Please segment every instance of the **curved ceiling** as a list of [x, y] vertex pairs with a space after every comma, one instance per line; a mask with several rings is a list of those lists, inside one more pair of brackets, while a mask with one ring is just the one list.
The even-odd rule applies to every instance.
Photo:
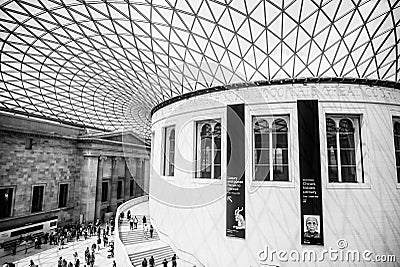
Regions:
[[0, 110], [40, 117], [67, 123], [78, 124], [103, 130], [132, 129], [142, 137], [148, 136], [150, 127], [149, 116], [151, 108], [168, 99], [189, 92], [210, 87], [250, 81], [308, 77], [348, 77], [387, 80], [398, 83], [400, 79], [399, 55], [400, 51], [400, 1], [310, 0], [285, 1], [205, 0], [86, 1], [82, 0], [55, 1], [51, 0], [30, 0], [8, 1], [0, 0], [0, 75]]

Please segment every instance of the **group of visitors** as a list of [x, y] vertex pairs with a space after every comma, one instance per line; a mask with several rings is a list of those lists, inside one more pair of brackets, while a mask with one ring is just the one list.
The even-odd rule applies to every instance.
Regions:
[[[146, 216], [143, 216], [142, 220], [143, 224], [143, 233], [145, 238], [147, 239], [150, 238], [148, 237], [153, 238], [154, 231], [154, 227], [151, 224], [147, 223], [147, 219]], [[130, 225], [130, 230], [133, 230], [138, 228], [138, 219], [136, 215], [135, 214], [132, 218], [131, 212], [132, 211], [128, 210], [127, 215], [127, 219]], [[124, 212], [122, 212], [120, 213], [119, 222], [121, 223], [123, 222], [124, 216]]]
[[76, 252], [73, 254], [74, 258], [74, 262], [73, 264], [70, 260], [69, 264], [66, 259], [61, 257], [59, 257], [58, 263], [58, 267], [79, 267], [80, 265], [80, 261], [78, 257], [78, 253]]
[[[24, 237], [20, 237], [16, 244], [25, 245], [25, 254], [27, 253], [28, 249], [31, 245], [33, 240], [35, 249], [40, 249], [42, 244], [58, 245], [59, 250], [63, 249], [67, 242], [71, 241], [76, 237], [76, 241], [85, 240], [90, 236], [97, 236], [96, 243], [92, 243], [92, 251], [90, 252], [88, 246], [85, 252], [85, 266], [94, 266], [95, 260], [95, 250], [100, 251], [101, 243], [105, 247], [110, 246], [108, 236], [114, 232], [114, 225], [112, 220], [103, 227], [100, 226], [100, 222], [98, 219], [96, 223], [82, 224], [77, 223], [73, 224], [69, 224], [55, 229], [51, 232], [40, 236], [33, 237], [30, 235]], [[78, 252], [73, 253], [74, 258], [74, 262], [69, 262], [61, 257], [58, 259], [58, 267], [78, 267], [82, 265], [78, 257]], [[114, 257], [114, 247], [112, 243], [111, 248], [109, 257]], [[6, 267], [16, 266], [12, 263], [6, 262], [1, 266]], [[32, 259], [30, 262], [29, 267], [36, 267], [37, 266]], [[114, 260], [113, 267], [117, 266], [116, 265]]]
[[[148, 261], [146, 260], [148, 259], [144, 258], [141, 265], [143, 266], [141, 267], [147, 267], [149, 264], [149, 267], [155, 267], [155, 261], [153, 256], [151, 256]], [[171, 259], [172, 265], [172, 267], [177, 267], [176, 254], [174, 254]], [[164, 260], [162, 262], [163, 267], [168, 267], [168, 261], [165, 257]]]

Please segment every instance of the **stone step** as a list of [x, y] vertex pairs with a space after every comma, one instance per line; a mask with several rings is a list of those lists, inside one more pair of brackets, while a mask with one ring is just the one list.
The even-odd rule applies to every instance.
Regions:
[[124, 245], [129, 245], [146, 242], [154, 241], [159, 240], [159, 237], [156, 231], [154, 230], [153, 234], [153, 238], [150, 238], [150, 234], [148, 232], [147, 235], [147, 239], [144, 235], [143, 230], [139, 229], [135, 230], [132, 230], [128, 231], [120, 232], [120, 238]]
[[168, 260], [169, 264], [171, 262], [171, 258], [175, 253], [171, 247], [169, 246], [164, 246], [166, 247], [161, 247], [149, 250], [143, 251], [138, 253], [130, 254], [129, 257], [133, 265], [133, 266], [138, 267], [136, 266], [141, 266], [141, 263], [145, 257], [147, 260], [147, 262], [150, 258], [150, 256], [153, 256], [155, 261], [155, 265], [161, 265], [164, 258]]

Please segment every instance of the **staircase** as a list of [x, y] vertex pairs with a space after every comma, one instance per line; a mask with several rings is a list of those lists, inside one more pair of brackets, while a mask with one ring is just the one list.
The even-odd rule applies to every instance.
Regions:
[[[149, 261], [150, 257], [153, 256], [155, 261], [155, 266], [161, 266], [164, 258], [169, 262], [168, 266], [172, 266], [171, 262], [171, 258], [175, 253], [171, 247], [163, 244], [161, 247], [159, 242], [155, 242], [155, 244], [151, 244], [152, 241], [156, 241], [160, 240], [159, 236], [156, 230], [154, 228], [153, 234], [153, 238], [150, 238], [150, 232], [147, 233], [147, 238], [144, 236], [143, 225], [142, 221], [143, 215], [139, 215], [135, 214], [138, 219], [138, 228], [136, 229], [130, 230], [130, 226], [129, 221], [125, 218], [121, 224], [119, 224], [119, 235], [120, 239], [125, 246], [148, 242], [150, 244], [146, 244], [147, 249], [137, 252], [128, 255], [134, 267], [140, 267], [143, 260], [145, 257]], [[150, 216], [146, 215], [148, 221]]]
[[125, 245], [130, 245], [147, 242], [155, 241], [159, 240], [159, 237], [156, 230], [154, 228], [153, 237], [154, 238], [150, 238], [150, 234], [148, 231], [147, 235], [147, 239], [144, 235], [143, 229], [135, 229], [133, 230], [122, 231], [118, 234], [120, 234], [120, 239], [123, 243]]
[[169, 262], [168, 266], [172, 266], [171, 261], [172, 257], [175, 253], [170, 246], [164, 246], [166, 247], [161, 247], [136, 253], [132, 254], [129, 254], [129, 257], [134, 267], [139, 267], [144, 258], [146, 258], [148, 262], [151, 256], [153, 256], [155, 261], [155, 266], [157, 266], [161, 265], [164, 258]]

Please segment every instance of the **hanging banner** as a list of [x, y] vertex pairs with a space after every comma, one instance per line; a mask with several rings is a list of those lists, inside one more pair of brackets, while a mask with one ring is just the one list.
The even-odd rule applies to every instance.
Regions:
[[300, 192], [301, 214], [301, 243], [307, 245], [323, 245], [323, 225], [322, 202], [321, 175], [320, 152], [319, 127], [318, 110], [318, 100], [297, 100], [298, 120], [299, 154], [300, 180]]
[[246, 226], [245, 219], [245, 139], [244, 116], [244, 104], [239, 104], [235, 105], [227, 105], [227, 165], [226, 194], [226, 236], [240, 238], [245, 238], [245, 230]]

